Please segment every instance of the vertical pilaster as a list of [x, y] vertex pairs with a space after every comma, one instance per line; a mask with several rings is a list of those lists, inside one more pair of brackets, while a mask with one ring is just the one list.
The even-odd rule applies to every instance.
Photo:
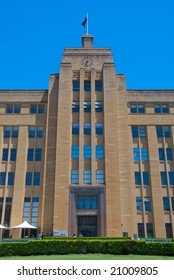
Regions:
[[80, 110], [79, 115], [80, 113], [79, 122], [80, 133], [79, 136], [79, 185], [83, 185], [83, 180], [84, 162], [83, 150], [84, 148], [84, 113], [84, 69], [80, 69]]

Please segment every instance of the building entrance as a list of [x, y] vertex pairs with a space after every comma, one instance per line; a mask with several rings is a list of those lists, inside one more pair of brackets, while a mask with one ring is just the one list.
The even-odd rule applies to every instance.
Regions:
[[78, 237], [79, 235], [88, 236], [98, 236], [97, 225], [97, 216], [77, 216], [78, 233]]

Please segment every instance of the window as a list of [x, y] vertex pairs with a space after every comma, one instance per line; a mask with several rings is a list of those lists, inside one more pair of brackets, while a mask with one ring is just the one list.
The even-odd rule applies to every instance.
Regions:
[[162, 186], [167, 186], [167, 175], [165, 171], [161, 171], [160, 173], [161, 181]]
[[26, 186], [31, 186], [32, 184], [32, 172], [27, 172], [26, 175], [26, 183], [25, 181]]
[[43, 114], [45, 110], [45, 105], [43, 104], [31, 104], [30, 109], [30, 113], [33, 114]]
[[154, 106], [154, 112], [158, 114], [164, 113], [168, 113], [168, 106], [164, 104], [161, 105], [157, 104], [155, 105]]
[[42, 149], [40, 148], [36, 148], [35, 155], [35, 161], [41, 161], [42, 157]]
[[163, 136], [162, 126], [156, 126], [156, 130], [157, 138], [162, 138]]
[[20, 114], [21, 110], [21, 105], [19, 104], [8, 104], [6, 108], [6, 113], [11, 114]]
[[91, 184], [92, 182], [92, 174], [91, 170], [84, 170], [84, 184]]
[[153, 238], [153, 227], [152, 223], [146, 223], [147, 234], [147, 238]]
[[30, 197], [25, 197], [24, 200], [24, 205], [23, 216], [23, 220], [27, 220], [28, 221], [30, 217]]
[[36, 186], [40, 185], [40, 172], [34, 172], [34, 180], [33, 184]]
[[174, 211], [174, 197], [171, 197], [171, 199], [172, 211]]
[[167, 160], [169, 161], [173, 161], [173, 157], [172, 150], [171, 148], [166, 148]]
[[0, 172], [0, 186], [5, 186], [6, 178], [6, 172]]
[[165, 223], [166, 234], [166, 238], [173, 238], [172, 225], [171, 223]]
[[165, 139], [166, 138], [170, 138], [170, 126], [162, 126], [164, 127], [160, 126], [156, 126], [156, 130], [157, 138], [162, 138], [164, 134]]
[[160, 161], [164, 161], [165, 159], [164, 148], [158, 148], [159, 159]]
[[78, 158], [79, 158], [79, 146], [72, 146], [72, 157], [73, 159]]
[[79, 184], [79, 170], [71, 170], [71, 184]]
[[172, 171], [170, 171], [169, 174], [169, 181], [170, 185], [174, 186], [174, 172]]
[[140, 159], [140, 157], [139, 148], [133, 148], [133, 153], [134, 161], [139, 161]]
[[37, 227], [38, 223], [38, 219], [39, 205], [39, 198], [37, 197], [33, 197], [32, 200], [32, 206], [31, 217], [31, 221], [32, 225], [33, 225]]
[[148, 186], [150, 184], [149, 181], [149, 173], [145, 171], [143, 173], [143, 182], [144, 186]]
[[99, 145], [97, 146], [96, 147], [96, 158], [101, 159], [105, 158], [104, 157], [104, 147]]
[[96, 170], [96, 183], [99, 184], [104, 184], [105, 179], [104, 176], [104, 170]]
[[170, 127], [169, 126], [165, 126], [163, 127], [164, 131], [164, 137], [166, 138], [170, 138]]
[[101, 101], [95, 101], [95, 112], [102, 112], [103, 110], [103, 102]]
[[140, 197], [136, 197], [136, 210], [139, 211], [143, 211], [143, 207], [142, 198]]
[[38, 138], [42, 138], [43, 136], [43, 127], [38, 126], [38, 127], [33, 126], [29, 126], [28, 132], [29, 134], [29, 138], [36, 138], [34, 137]]
[[74, 80], [72, 81], [73, 85], [73, 91], [79, 92], [80, 90], [80, 81], [78, 80]]
[[148, 160], [148, 157], [147, 148], [141, 148], [141, 153], [142, 161], [144, 161]]
[[34, 157], [34, 149], [32, 148], [28, 148], [28, 152], [27, 161], [33, 161]]
[[142, 104], [131, 104], [130, 107], [130, 112], [133, 113], [138, 113], [142, 114], [145, 113], [144, 105]]
[[141, 173], [137, 171], [134, 173], [135, 179], [135, 184], [136, 186], [140, 186], [141, 184]]
[[18, 138], [18, 127], [14, 126], [14, 127], [5, 126], [7, 127], [4, 127], [4, 138], [10, 138], [10, 137], [14, 138]]
[[96, 123], [96, 135], [103, 135], [103, 123]]
[[8, 148], [3, 148], [2, 159], [2, 161], [8, 161]]
[[84, 123], [84, 135], [91, 135], [91, 123]]
[[84, 83], [84, 91], [90, 92], [91, 90], [91, 81], [89, 81], [85, 80]]
[[150, 198], [146, 198], [148, 197], [144, 198], [144, 201], [145, 211], [152, 211], [151, 205], [151, 201]]
[[84, 102], [84, 112], [88, 113], [91, 112], [91, 102]]
[[138, 237], [140, 238], [144, 238], [145, 236], [144, 224], [142, 223], [138, 223]]
[[169, 197], [163, 197], [163, 210], [166, 211], [170, 211]]
[[78, 196], [77, 199], [77, 209], [97, 209], [97, 197], [95, 196]]
[[13, 186], [14, 184], [14, 172], [8, 172], [8, 186]]
[[39, 127], [38, 125], [37, 130], [36, 138], [37, 137], [38, 138], [42, 138], [43, 136], [43, 127]]
[[132, 131], [132, 138], [138, 138], [139, 137], [138, 130], [138, 126], [133, 126], [131, 127]]
[[84, 158], [87, 159], [91, 158], [91, 146], [84, 146]]
[[30, 126], [29, 129], [28, 133], [29, 131], [29, 138], [35, 138], [35, 127], [34, 126]]
[[10, 161], [16, 161], [16, 150], [17, 149], [13, 148], [12, 147], [10, 157]]
[[100, 80], [95, 80], [95, 91], [99, 92], [103, 90], [102, 81]]
[[74, 102], [76, 101], [72, 102], [72, 112], [79, 112], [79, 106], [80, 106], [79, 102]]
[[72, 134], [75, 135], [79, 135], [79, 123], [72, 123]]

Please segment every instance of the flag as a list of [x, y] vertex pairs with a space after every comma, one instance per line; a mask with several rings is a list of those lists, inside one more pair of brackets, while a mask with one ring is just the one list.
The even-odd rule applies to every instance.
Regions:
[[85, 27], [87, 22], [87, 15], [84, 20], [81, 24], [81, 26], [82, 24], [84, 28]]

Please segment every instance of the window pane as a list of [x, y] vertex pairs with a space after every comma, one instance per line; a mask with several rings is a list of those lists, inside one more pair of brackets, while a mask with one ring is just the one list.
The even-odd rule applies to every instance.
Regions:
[[77, 208], [79, 209], [83, 209], [84, 208], [83, 203], [83, 197], [82, 196], [78, 196], [77, 201]]
[[133, 151], [134, 161], [139, 161], [140, 159], [139, 149], [137, 148], [133, 148]]
[[164, 161], [165, 159], [164, 149], [162, 148], [158, 148], [159, 158], [159, 160]]
[[20, 114], [21, 110], [21, 105], [19, 104], [15, 104], [14, 107], [14, 113], [16, 114]]
[[[161, 184], [164, 186], [168, 185], [167, 184], [167, 176], [166, 172], [162, 171], [161, 173], [160, 171], [161, 180]], [[170, 175], [169, 173], [169, 177], [170, 179]]]
[[162, 105], [161, 107], [162, 113], [168, 113], [168, 106], [166, 105]]
[[132, 126], [132, 138], [138, 138], [138, 126]]
[[35, 157], [35, 161], [41, 161], [42, 157], [42, 149], [40, 148], [36, 148]]
[[171, 223], [165, 223], [166, 233], [166, 238], [173, 238], [172, 225]]
[[91, 123], [84, 123], [84, 135], [91, 135]]
[[173, 159], [172, 149], [170, 148], [166, 148], [167, 159], [168, 161], [172, 161]]
[[164, 137], [166, 138], [170, 138], [170, 127], [168, 126], [164, 126]]
[[2, 157], [2, 161], [7, 161], [8, 159], [8, 148], [4, 148], [3, 151]]
[[84, 102], [84, 112], [88, 112], [86, 113], [91, 112], [91, 102]]
[[79, 91], [80, 89], [80, 81], [76, 80], [73, 80], [73, 91]]
[[38, 114], [43, 114], [45, 110], [45, 105], [43, 104], [38, 104]]
[[79, 184], [79, 170], [71, 170], [71, 184]]
[[157, 138], [162, 138], [163, 137], [162, 126], [156, 126], [156, 130]]
[[137, 113], [137, 106], [132, 104], [131, 106], [130, 104], [130, 112], [133, 113]]
[[152, 211], [151, 205], [151, 201], [150, 198], [144, 198], [144, 202], [145, 206], [144, 204], [145, 208], [145, 211]]
[[103, 110], [103, 102], [101, 101], [95, 101], [95, 112], [102, 112]]
[[79, 102], [72, 102], [72, 112], [79, 112]]
[[34, 149], [32, 148], [28, 148], [28, 152], [27, 161], [33, 161], [34, 157]]
[[103, 135], [103, 123], [96, 123], [96, 135]]
[[11, 128], [12, 127], [6, 126], [4, 129], [4, 138], [10, 138]]
[[153, 227], [152, 223], [146, 223], [147, 234], [147, 238], [153, 238]]
[[72, 146], [72, 158], [79, 158], [79, 146]]
[[34, 172], [34, 184], [35, 186], [38, 185], [36, 186], [40, 185], [40, 172]]
[[174, 185], [174, 172], [172, 171], [170, 171], [169, 174], [169, 179], [170, 185]]
[[12, 138], [18, 138], [18, 127], [14, 127], [16, 126], [12, 127]]
[[17, 149], [13, 148], [12, 147], [10, 157], [10, 161], [16, 161], [16, 150]]
[[174, 197], [171, 197], [172, 210], [173, 212], [174, 210]]
[[104, 150], [103, 146], [96, 146], [96, 158], [98, 158], [103, 159], [104, 157]]
[[9, 104], [10, 105], [7, 105], [6, 109], [6, 113], [13, 113], [13, 105]]
[[143, 209], [142, 198], [140, 197], [136, 197], [136, 210], [138, 211], [142, 211]]
[[150, 184], [149, 181], [149, 173], [147, 172], [143, 172], [143, 182], [144, 186], [148, 186]]
[[30, 126], [29, 129], [29, 138], [35, 138], [35, 127], [34, 126]]
[[84, 158], [87, 158], [85, 159], [90, 158], [91, 158], [91, 146], [84, 146]]
[[102, 85], [102, 81], [98, 80], [95, 80], [95, 91], [102, 91], [103, 87]]
[[84, 81], [84, 91], [89, 91], [87, 92], [91, 91], [91, 81]]
[[141, 151], [142, 161], [144, 161], [148, 160], [148, 157], [147, 148], [141, 148]]
[[37, 112], [37, 105], [35, 104], [31, 104], [30, 107], [30, 113], [32, 114], [36, 114]]
[[26, 175], [26, 186], [28, 186], [32, 185], [32, 172], [27, 172]]
[[135, 179], [135, 185], [140, 186], [141, 184], [141, 173], [140, 172], [136, 172], [134, 173]]
[[138, 113], [144, 113], [145, 112], [144, 107], [144, 105], [138, 105]]
[[0, 184], [1, 186], [5, 186], [6, 176], [6, 172], [0, 172]]
[[170, 211], [169, 197], [163, 197], [163, 210], [166, 211]]
[[92, 196], [91, 198], [92, 202], [91, 200], [92, 203], [91, 204], [92, 208], [91, 206], [92, 209], [97, 209], [97, 197], [96, 196]]
[[161, 109], [160, 105], [154, 105], [154, 112], [160, 114], [161, 113]]
[[37, 127], [37, 138], [42, 138], [43, 136], [43, 127]]
[[104, 177], [104, 170], [96, 170], [96, 183], [99, 184], [104, 184], [104, 180], [105, 182]]
[[72, 134], [75, 135], [79, 135], [79, 123], [72, 123]]
[[145, 235], [144, 224], [142, 223], [138, 223], [138, 237], [141, 238], [145, 237]]
[[92, 181], [92, 177], [91, 170], [84, 170], [84, 184], [91, 184]]
[[14, 172], [8, 172], [8, 186], [13, 186], [14, 184]]

